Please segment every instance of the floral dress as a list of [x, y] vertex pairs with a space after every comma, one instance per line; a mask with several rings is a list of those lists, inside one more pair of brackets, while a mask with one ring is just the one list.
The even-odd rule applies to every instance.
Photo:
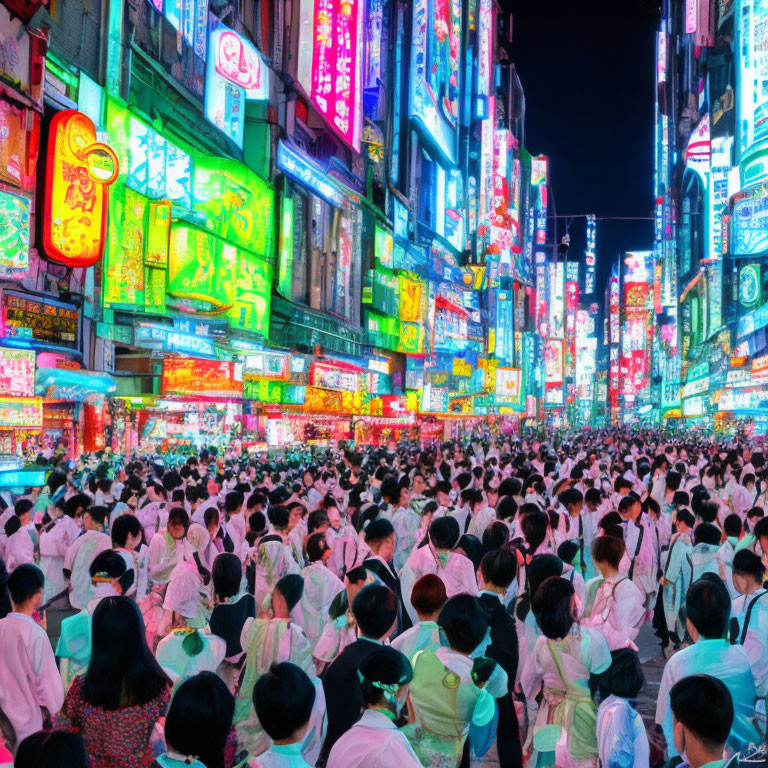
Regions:
[[88, 704], [83, 697], [83, 676], [76, 676], [68, 691], [61, 711], [55, 721], [56, 727], [80, 734], [84, 739], [92, 768], [143, 768], [152, 764], [153, 758], [150, 740], [159, 718], [164, 716], [168, 706], [171, 689], [167, 687], [161, 695], [142, 705], [125, 707], [115, 710], [108, 710]]

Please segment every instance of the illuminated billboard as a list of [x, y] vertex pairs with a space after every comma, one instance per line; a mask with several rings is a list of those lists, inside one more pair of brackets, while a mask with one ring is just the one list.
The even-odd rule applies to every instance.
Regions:
[[459, 68], [461, 44], [462, 6], [460, 0], [445, 0], [435, 3], [424, 0], [414, 0], [413, 8], [411, 63], [410, 112], [414, 123], [424, 139], [444, 164], [454, 165], [456, 161], [456, 131], [458, 120], [459, 94]]
[[51, 122], [48, 144], [43, 234], [44, 249], [49, 258], [70, 267], [86, 267], [95, 264], [102, 256], [106, 242], [107, 206], [107, 189], [117, 178], [119, 168], [117, 156], [110, 147], [96, 140], [95, 126], [87, 116], [75, 110], [66, 110], [56, 114]]
[[364, 4], [362, 0], [301, 0], [300, 11], [302, 22], [300, 31], [297, 79], [314, 106], [340, 138], [355, 151], [360, 152], [362, 131], [363, 51], [362, 41]]

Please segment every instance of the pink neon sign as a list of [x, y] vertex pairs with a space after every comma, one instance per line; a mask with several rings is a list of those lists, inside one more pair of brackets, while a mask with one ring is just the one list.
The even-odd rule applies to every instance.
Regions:
[[315, 107], [344, 141], [356, 151], [360, 151], [362, 119], [361, 64], [362, 0], [314, 0], [313, 54], [310, 97]]

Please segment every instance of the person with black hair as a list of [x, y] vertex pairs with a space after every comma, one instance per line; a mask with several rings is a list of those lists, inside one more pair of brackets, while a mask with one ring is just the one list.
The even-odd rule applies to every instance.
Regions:
[[91, 634], [92, 615], [100, 601], [107, 597], [116, 596], [127, 593], [134, 585], [135, 573], [133, 569], [133, 559], [130, 554], [109, 549], [102, 552], [94, 558], [89, 570], [93, 586], [93, 597], [83, 611], [62, 620], [56, 654], [62, 679], [66, 691], [76, 675], [81, 673], [87, 668], [91, 653]]
[[629, 562], [628, 578], [634, 582], [643, 595], [643, 603], [647, 607], [656, 593], [658, 562], [656, 548], [656, 529], [648, 514], [643, 512], [640, 498], [631, 492], [619, 501], [618, 512], [622, 520], [623, 537]]
[[245, 559], [248, 549], [248, 544], [246, 540], [247, 526], [246, 518], [243, 511], [245, 502], [243, 494], [239, 491], [233, 490], [227, 493], [224, 499], [225, 528], [234, 545], [234, 552], [241, 560]]
[[730, 569], [720, 560], [720, 550], [722, 535], [721, 531], [716, 525], [706, 522], [700, 522], [693, 530], [693, 546], [688, 558], [689, 584], [693, 583], [706, 573], [712, 573], [717, 575], [722, 579], [724, 584], [731, 582]]
[[422, 523], [422, 515], [411, 506], [409, 492], [407, 488], [401, 490], [397, 507], [392, 516], [391, 521], [396, 537], [396, 544], [393, 559], [393, 564], [395, 571], [399, 572], [403, 567], [409, 555], [417, 541]]
[[379, 648], [381, 640], [390, 635], [397, 619], [398, 601], [394, 593], [382, 584], [371, 584], [364, 587], [353, 600], [352, 609], [359, 631], [358, 639], [346, 647], [326, 670], [323, 682], [327, 705], [328, 729], [322, 753], [327, 756], [337, 739], [349, 729], [359, 716], [362, 706], [362, 695], [356, 670], [368, 656]]
[[250, 764], [251, 768], [310, 768], [310, 764], [303, 759], [305, 752], [305, 736], [309, 728], [316, 697], [316, 687], [308, 676], [300, 667], [288, 662], [276, 663], [260, 677], [253, 690], [253, 705], [259, 722], [272, 743], [268, 750], [260, 755]]
[[48, 729], [39, 731], [28, 736], [19, 744], [13, 764], [14, 768], [92, 768], [83, 738], [79, 734], [71, 733], [61, 730]]
[[209, 626], [212, 633], [222, 638], [226, 643], [226, 658], [229, 663], [236, 663], [243, 654], [240, 639], [244, 625], [249, 618], [257, 618], [257, 608], [255, 598], [251, 594], [241, 590], [243, 567], [239, 558], [231, 553], [220, 553], [213, 562], [212, 575], [214, 600], [215, 604], [209, 620]]
[[[289, 510], [281, 504], [269, 507], [268, 514], [271, 531], [261, 538], [250, 551], [246, 560], [246, 570], [249, 588], [255, 597], [257, 609], [261, 608], [274, 586], [284, 575], [300, 573], [300, 566], [295, 556], [288, 529], [290, 517]], [[301, 544], [302, 558], [300, 562], [304, 563], [303, 540]]]
[[687, 629], [694, 643], [679, 651], [668, 660], [664, 669], [657, 700], [656, 723], [661, 725], [670, 751], [670, 756], [674, 756], [673, 724], [669, 693], [674, 684], [685, 677], [705, 672], [718, 678], [726, 685], [732, 697], [735, 717], [728, 741], [729, 747], [736, 752], [749, 743], [758, 743], [760, 736], [752, 722], [755, 708], [756, 694], [755, 682], [745, 649], [739, 645], [731, 645], [726, 638], [731, 610], [731, 600], [721, 579], [713, 574], [707, 574], [690, 585], [686, 599]]
[[510, 530], [508, 526], [500, 520], [496, 520], [486, 527], [482, 535], [482, 540], [483, 554], [492, 551], [506, 547], [509, 541], [510, 535]]
[[313, 651], [314, 663], [320, 675], [346, 646], [354, 642], [357, 638], [356, 630], [357, 624], [351, 609], [354, 599], [364, 586], [375, 582], [375, 578], [371, 572], [360, 565], [349, 570], [344, 577], [345, 589], [336, 595], [331, 603], [328, 613], [328, 620], [325, 624], [322, 634]]
[[270, 745], [270, 740], [257, 716], [253, 703], [253, 691], [257, 682], [273, 665], [288, 662], [297, 666], [309, 676], [316, 690], [315, 703], [310, 720], [310, 728], [301, 752], [305, 759], [313, 765], [321, 750], [324, 727], [326, 703], [323, 688], [317, 676], [306, 636], [300, 626], [291, 620], [291, 613], [299, 603], [304, 589], [304, 582], [298, 574], [289, 574], [282, 577], [276, 584], [268, 601], [269, 607], [267, 614], [255, 619], [248, 619], [243, 628], [240, 640], [245, 653], [245, 659], [240, 672], [233, 723], [239, 748], [246, 750], [253, 755], [261, 755]]
[[448, 597], [462, 593], [477, 594], [477, 582], [475, 569], [471, 561], [465, 555], [455, 551], [460, 539], [460, 528], [456, 519], [448, 515], [432, 518], [427, 536], [408, 558], [400, 575], [403, 605], [412, 623], [417, 622], [418, 618], [410, 600], [411, 591], [416, 581], [428, 573], [436, 574], [444, 581]]
[[[664, 618], [664, 627], [659, 633], [664, 649], [672, 641], [675, 651], [685, 639], [685, 617], [684, 613], [685, 597], [690, 581], [689, 559], [692, 548], [692, 538], [695, 519], [690, 510], [682, 509], [676, 513], [676, 533], [672, 536], [663, 566], [660, 587]], [[654, 614], [655, 626], [660, 624], [661, 616]]]
[[763, 586], [765, 575], [765, 565], [759, 557], [749, 550], [740, 550], [734, 557], [732, 567], [733, 586], [738, 595], [732, 602], [730, 625], [730, 640], [732, 644], [738, 644], [744, 647], [753, 673], [758, 697], [763, 699], [768, 693], [768, 592]]
[[[573, 583], [577, 595], [582, 604], [586, 604], [586, 585], [580, 564], [581, 558], [580, 547], [581, 545], [579, 540], [571, 539], [565, 539], [557, 548], [557, 555], [563, 563], [563, 577], [568, 579]], [[587, 555], [587, 559], [591, 562], [591, 552]]]
[[[532, 610], [542, 634], [521, 671], [520, 682], [529, 710], [529, 726], [527, 741], [540, 753], [547, 755], [541, 765], [567, 765], [595, 759], [597, 755], [596, 722], [597, 710], [590, 695], [589, 680], [591, 675], [598, 675], [609, 669], [612, 659], [608, 645], [601, 632], [579, 622], [580, 611], [572, 584], [561, 577], [550, 577], [539, 586], [533, 598]], [[562, 741], [560, 731], [543, 727], [551, 724], [565, 728], [567, 739]], [[540, 706], [535, 706], [539, 690], [543, 694]]]
[[41, 729], [49, 718], [59, 710], [64, 699], [64, 692], [51, 645], [47, 638], [45, 617], [39, 614], [43, 596], [44, 576], [38, 566], [23, 564], [16, 568], [7, 580], [13, 610], [0, 622], [0, 712], [5, 714], [12, 730], [10, 741], [12, 748], [31, 734]]
[[414, 656], [410, 700], [415, 722], [403, 728], [422, 765], [450, 765], [450, 755], [453, 759], [462, 754], [468, 734], [470, 722], [481, 731], [476, 742], [473, 735], [472, 749], [479, 758], [490, 748], [496, 733], [496, 700], [507, 695], [510, 683], [506, 672], [495, 660], [482, 657], [489, 644], [490, 634], [486, 612], [474, 596], [463, 594], [450, 598], [442, 608], [438, 620], [448, 642], [448, 647], [421, 651]]
[[609, 536], [595, 538], [592, 545], [592, 558], [602, 578], [590, 601], [588, 618], [583, 623], [600, 630], [606, 639], [612, 652], [625, 647], [637, 650], [634, 642], [646, 617], [643, 595], [633, 581], [620, 571], [621, 562], [626, 550], [623, 540]]
[[181, 507], [174, 507], [169, 512], [166, 531], [157, 533], [152, 537], [149, 547], [149, 564], [148, 568], [149, 576], [153, 584], [160, 585], [167, 584], [176, 566], [183, 562], [192, 562], [194, 558], [194, 549], [186, 537], [191, 523], [187, 512]]
[[151, 768], [225, 768], [225, 751], [230, 731], [235, 705], [234, 697], [225, 684], [218, 676], [210, 672], [202, 672], [180, 683], [173, 696], [164, 724], [165, 751], [156, 758]]
[[[490, 643], [485, 652], [487, 657], [495, 660], [505, 670], [512, 689], [518, 673], [518, 638], [515, 623], [506, 606], [506, 595], [517, 574], [517, 558], [515, 553], [507, 548], [485, 553], [481, 561], [479, 571], [482, 588], [478, 595], [478, 601], [487, 613], [490, 632]], [[522, 748], [520, 743], [518, 721], [511, 690], [496, 700], [499, 711], [499, 722], [497, 732], [497, 749], [501, 766], [522, 766]]]
[[83, 735], [93, 767], [138, 768], [145, 766], [150, 739], [158, 719], [164, 715], [170, 698], [171, 683], [147, 646], [141, 614], [135, 603], [126, 596], [106, 597], [97, 606], [92, 618], [92, 653], [86, 673], [75, 677], [55, 721], [56, 726]]
[[630, 649], [622, 649], [613, 653], [611, 667], [599, 677], [598, 685], [601, 701], [598, 711], [597, 724], [598, 757], [601, 766], [649, 766], [650, 750], [648, 738], [642, 718], [631, 704], [637, 697], [645, 681], [638, 654]]
[[304, 631], [312, 651], [320, 638], [328, 617], [329, 608], [335, 596], [344, 590], [344, 584], [327, 566], [327, 562], [332, 554], [324, 533], [316, 532], [307, 537], [306, 548], [308, 565], [303, 568], [300, 575], [304, 582], [304, 589], [300, 602], [292, 613], [292, 617]]
[[29, 499], [21, 499], [15, 503], [15, 514], [6, 522], [4, 531], [5, 537], [3, 550], [7, 568], [11, 572], [21, 564], [35, 564], [37, 557], [37, 536], [32, 533], [34, 526], [30, 529], [33, 505]]
[[90, 500], [85, 494], [77, 494], [65, 501], [60, 501], [52, 507], [52, 520], [42, 528], [39, 534], [40, 560], [40, 567], [45, 576], [44, 603], [58, 596], [64, 596], [67, 590], [67, 584], [63, 571], [65, 558], [67, 551], [81, 534], [82, 515]]
[[393, 765], [402, 768], [420, 768], [421, 764], [404, 734], [398, 730], [393, 721], [404, 706], [408, 693], [408, 686], [413, 676], [411, 664], [403, 654], [392, 648], [384, 646], [362, 662], [358, 670], [362, 693], [363, 712], [361, 717], [334, 745], [328, 757], [327, 768], [388, 768]]
[[111, 537], [104, 532], [108, 511], [105, 507], [97, 507], [93, 506], [83, 512], [83, 523], [84, 533], [77, 538], [68, 549], [64, 558], [63, 573], [69, 581], [69, 600], [72, 607], [79, 610], [85, 609], [88, 603], [93, 597], [93, 589], [89, 569], [95, 557], [100, 553], [112, 547]]
[[717, 677], [707, 674], [694, 674], [680, 679], [670, 690], [670, 707], [672, 715], [671, 737], [672, 741], [668, 742], [669, 752], [684, 755], [685, 763], [692, 768], [723, 768], [723, 755], [726, 745], [731, 745], [735, 715], [734, 701], [728, 688]]

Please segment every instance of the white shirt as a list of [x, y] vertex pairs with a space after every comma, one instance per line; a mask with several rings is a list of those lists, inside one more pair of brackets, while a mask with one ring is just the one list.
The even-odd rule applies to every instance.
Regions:
[[12, 613], [0, 621], [0, 707], [14, 727], [18, 742], [22, 741], [25, 737], [42, 729], [43, 723], [41, 708], [45, 707], [52, 716], [59, 711], [64, 701], [64, 690], [50, 642], [45, 631], [31, 617], [17, 613]]
[[331, 750], [327, 764], [327, 768], [405, 768], [420, 768], [421, 764], [404, 734], [399, 731], [387, 715], [378, 710], [370, 709], [364, 711], [359, 721], [348, 731], [340, 737]]
[[109, 536], [101, 531], [90, 530], [85, 532], [74, 541], [67, 551], [64, 561], [64, 568], [71, 572], [70, 581], [71, 590], [69, 597], [71, 606], [79, 610], [85, 609], [88, 603], [94, 596], [89, 569], [91, 564], [98, 554], [111, 548], [112, 544]]

